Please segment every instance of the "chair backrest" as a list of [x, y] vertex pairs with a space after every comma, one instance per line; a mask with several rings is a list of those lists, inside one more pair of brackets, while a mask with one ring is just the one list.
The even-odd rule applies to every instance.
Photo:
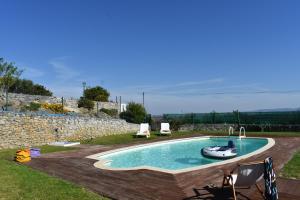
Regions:
[[149, 129], [149, 124], [147, 123], [141, 123], [140, 126], [140, 132], [148, 131]]
[[264, 163], [262, 162], [258, 162], [260, 163], [244, 164], [240, 165], [236, 170], [235, 173], [237, 173], [237, 179], [235, 183], [236, 186], [241, 187], [246, 187], [254, 185], [256, 183], [263, 178], [264, 172]]
[[161, 130], [170, 130], [170, 126], [169, 123], [161, 123]]

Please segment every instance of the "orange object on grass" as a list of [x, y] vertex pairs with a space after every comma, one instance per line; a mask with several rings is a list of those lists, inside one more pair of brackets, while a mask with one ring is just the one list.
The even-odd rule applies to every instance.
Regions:
[[28, 149], [21, 149], [16, 152], [15, 160], [18, 162], [27, 162], [31, 160], [30, 154], [30, 150]]

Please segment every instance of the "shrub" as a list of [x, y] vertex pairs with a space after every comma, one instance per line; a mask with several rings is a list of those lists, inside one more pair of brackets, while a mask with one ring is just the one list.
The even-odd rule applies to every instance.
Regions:
[[100, 111], [105, 113], [109, 115], [109, 116], [116, 117], [117, 117], [118, 113], [118, 110], [116, 109], [111, 109], [101, 108]]
[[16, 79], [16, 80], [12, 86], [10, 87], [8, 91], [14, 93], [18, 93], [34, 95], [51, 96], [52, 96], [52, 92], [47, 89], [43, 86], [38, 84], [33, 83], [33, 81], [25, 79]]
[[89, 110], [92, 110], [94, 107], [94, 103], [93, 101], [83, 97], [81, 97], [78, 102], [78, 107], [81, 108], [81, 107], [85, 108]]
[[69, 112], [68, 110], [63, 108], [62, 104], [52, 104], [44, 103], [43, 105], [42, 103], [42, 108], [44, 108], [46, 110], [56, 113], [64, 113]]
[[181, 123], [179, 120], [171, 120], [169, 121], [170, 127], [170, 129], [176, 131], [178, 131], [180, 127]]
[[145, 109], [142, 105], [137, 103], [132, 102], [128, 104], [127, 109], [125, 112], [120, 113], [120, 118], [124, 119], [128, 122], [133, 123], [141, 123], [145, 121], [145, 118], [147, 114]]
[[21, 108], [22, 111], [37, 111], [41, 108], [41, 104], [33, 102], [32, 102], [28, 105], [26, 105]]
[[84, 94], [84, 98], [89, 99], [87, 100], [97, 101], [108, 102], [108, 97], [109, 99], [110, 94], [107, 90], [99, 86], [96, 86], [96, 87], [85, 89]]

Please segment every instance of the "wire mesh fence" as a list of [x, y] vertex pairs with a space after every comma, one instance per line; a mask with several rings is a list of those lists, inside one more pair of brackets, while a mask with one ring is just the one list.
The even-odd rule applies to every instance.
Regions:
[[177, 121], [182, 124], [196, 124], [200, 123], [207, 124], [217, 124], [221, 123], [236, 124], [251, 124], [255, 125], [266, 124], [275, 125], [273, 124], [291, 125], [300, 124], [300, 111], [282, 112], [243, 112], [233, 111], [235, 112], [221, 113], [214, 112], [208, 113], [197, 113], [175, 114], [164, 114], [163, 116], [164, 120], [171, 121]]

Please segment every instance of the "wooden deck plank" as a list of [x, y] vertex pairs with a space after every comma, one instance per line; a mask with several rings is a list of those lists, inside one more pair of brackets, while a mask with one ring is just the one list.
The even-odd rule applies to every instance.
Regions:
[[[237, 164], [235, 163], [212, 167], [179, 174], [172, 174], [144, 169], [140, 170], [118, 171], [103, 170], [93, 167], [94, 160], [85, 158], [86, 156], [97, 153], [117, 148], [128, 146], [129, 145], [97, 146], [83, 145], [80, 150], [68, 152], [60, 152], [43, 155], [42, 157], [34, 159], [27, 164], [33, 168], [43, 171], [53, 176], [59, 177], [85, 187], [99, 194], [115, 199], [170, 199], [174, 200], [179, 199], [231, 199], [231, 190], [220, 194], [220, 189], [215, 189], [215, 191], [206, 191], [205, 186], [210, 183], [220, 186], [223, 175], [222, 169], [227, 168], [231, 168]], [[275, 138], [276, 143], [274, 147], [258, 155], [253, 156], [243, 161], [251, 161], [262, 160], [268, 156], [272, 156], [273, 158], [276, 171], [282, 168], [285, 163], [290, 159], [295, 151], [300, 149], [300, 138]], [[300, 199], [300, 182], [295, 180], [278, 179], [278, 185], [279, 191], [284, 195], [279, 199], [288, 199], [296, 197]], [[254, 188], [241, 191], [239, 197], [241, 199], [258, 199], [259, 195]], [[206, 197], [202, 197], [205, 192], [208, 193]]]

